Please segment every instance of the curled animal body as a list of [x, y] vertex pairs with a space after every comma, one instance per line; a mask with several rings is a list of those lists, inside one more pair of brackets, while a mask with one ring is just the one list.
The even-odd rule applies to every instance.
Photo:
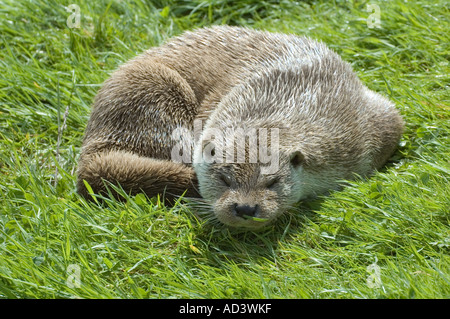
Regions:
[[85, 182], [97, 193], [105, 192], [106, 182], [119, 185], [130, 194], [143, 192], [151, 196], [162, 193], [168, 198], [175, 196], [203, 197], [219, 221], [229, 226], [258, 228], [272, 221], [298, 201], [338, 188], [340, 180], [353, 178], [355, 174], [366, 176], [382, 166], [394, 152], [402, 133], [403, 121], [393, 104], [388, 99], [368, 89], [358, 78], [350, 66], [324, 44], [306, 37], [252, 30], [246, 28], [222, 26], [186, 32], [159, 47], [152, 48], [121, 66], [105, 82], [97, 94], [85, 133], [78, 169], [78, 192], [89, 198]]

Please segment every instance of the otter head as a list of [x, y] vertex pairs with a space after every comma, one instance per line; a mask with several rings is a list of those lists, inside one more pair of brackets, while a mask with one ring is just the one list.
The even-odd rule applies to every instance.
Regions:
[[[196, 145], [194, 156], [194, 168], [198, 177], [200, 195], [212, 206], [215, 217], [224, 224], [229, 226], [251, 228], [259, 228], [269, 223], [285, 212], [287, 208], [297, 202], [303, 197], [302, 184], [303, 163], [304, 159], [303, 154], [298, 150], [287, 150], [279, 147], [278, 143], [270, 145], [270, 156], [265, 157], [260, 148], [252, 153], [250, 142], [251, 138], [247, 130], [245, 134], [249, 137], [247, 143], [243, 142], [242, 147], [245, 151], [245, 155], [239, 158], [239, 141], [246, 141], [243, 137], [235, 134], [234, 143], [226, 143], [227, 138], [211, 140], [207, 139]], [[208, 130], [203, 132], [203, 137], [208, 136]]]

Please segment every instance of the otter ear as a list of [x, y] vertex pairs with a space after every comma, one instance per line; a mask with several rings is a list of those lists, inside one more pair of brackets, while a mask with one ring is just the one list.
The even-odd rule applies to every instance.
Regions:
[[291, 165], [295, 168], [299, 167], [304, 161], [304, 155], [299, 151], [295, 151], [297, 152], [293, 152], [290, 156], [290, 161]]
[[211, 141], [204, 143], [203, 152], [203, 156], [205, 160], [207, 160], [208, 163], [212, 163], [213, 160], [214, 162], [215, 152], [215, 146], [213, 142]]

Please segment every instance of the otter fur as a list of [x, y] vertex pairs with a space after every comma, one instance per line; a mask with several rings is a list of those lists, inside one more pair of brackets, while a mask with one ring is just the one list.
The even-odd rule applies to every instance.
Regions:
[[[347, 62], [323, 44], [305, 37], [260, 31], [237, 27], [219, 26], [187, 32], [158, 47], [152, 48], [123, 65], [107, 79], [97, 94], [85, 133], [78, 169], [77, 191], [89, 199], [86, 181], [96, 193], [106, 193], [108, 183], [119, 185], [130, 194], [143, 192], [151, 197], [159, 194], [171, 199], [183, 195], [190, 197], [203, 197], [219, 221], [230, 226], [256, 228], [271, 222], [298, 201], [321, 194], [338, 187], [340, 181], [352, 178], [356, 175], [365, 176], [380, 168], [394, 152], [402, 133], [403, 121], [392, 102], [364, 86]], [[256, 133], [257, 145], [264, 144], [259, 138], [266, 132], [266, 147], [272, 155], [277, 154], [275, 170], [268, 171], [266, 163], [250, 160], [251, 137]], [[203, 122], [200, 133], [183, 141], [185, 147], [193, 149], [192, 161], [173, 160], [174, 149], [183, 137], [176, 138], [176, 130], [194, 131], [195, 121]], [[216, 138], [217, 132], [227, 132], [232, 129], [226, 138]], [[236, 153], [245, 152], [240, 161], [236, 161]], [[242, 143], [227, 143], [231, 136]], [[235, 161], [223, 161], [225, 155]]]

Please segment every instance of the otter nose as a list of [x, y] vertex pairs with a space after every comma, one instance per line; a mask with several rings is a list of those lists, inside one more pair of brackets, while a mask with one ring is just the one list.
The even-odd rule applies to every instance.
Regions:
[[257, 205], [253, 206], [247, 205], [242, 205], [234, 204], [234, 208], [233, 213], [238, 217], [244, 218], [244, 216], [252, 217], [256, 217], [258, 214], [259, 210], [259, 206]]

